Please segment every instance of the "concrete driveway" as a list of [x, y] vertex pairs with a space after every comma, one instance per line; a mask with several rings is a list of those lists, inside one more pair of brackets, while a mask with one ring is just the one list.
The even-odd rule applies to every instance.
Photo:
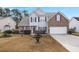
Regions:
[[79, 37], [78, 36], [70, 35], [50, 35], [61, 44], [67, 49], [72, 52], [79, 52]]

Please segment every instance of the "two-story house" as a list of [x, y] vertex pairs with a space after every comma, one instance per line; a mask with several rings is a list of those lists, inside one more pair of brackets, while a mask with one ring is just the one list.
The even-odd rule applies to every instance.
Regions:
[[31, 30], [31, 34], [35, 33], [37, 31], [44, 31], [45, 33], [52, 34], [67, 34], [67, 32], [69, 24], [68, 18], [63, 15], [63, 14], [59, 12], [55, 13], [49, 13], [44, 11], [39, 8], [37, 9], [31, 13], [30, 12], [29, 16], [25, 16], [24, 19], [20, 22], [19, 29], [20, 27], [22, 31], [22, 29], [25, 30]]
[[31, 27], [32, 33], [33, 33], [38, 30], [39, 31], [45, 31], [47, 33], [48, 30], [47, 29], [48, 25], [47, 27], [48, 23], [47, 25], [48, 19], [48, 18], [46, 14], [46, 12], [45, 12], [39, 8], [38, 9], [32, 12], [29, 16], [29, 23]]
[[26, 30], [31, 30], [31, 34], [35, 33], [37, 31], [45, 31], [43, 32], [48, 33], [48, 21], [52, 14], [51, 12], [51, 14], [49, 13], [44, 12], [44, 11], [39, 8], [37, 9], [31, 13], [27, 16], [23, 17], [22, 21], [20, 22], [18, 26], [19, 26], [19, 30], [21, 31]]

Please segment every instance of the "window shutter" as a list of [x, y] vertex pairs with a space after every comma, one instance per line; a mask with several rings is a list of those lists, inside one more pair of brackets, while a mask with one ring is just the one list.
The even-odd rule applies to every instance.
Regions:
[[40, 22], [40, 17], [38, 15], [38, 22]]
[[32, 16], [31, 18], [31, 23], [32, 21]]
[[46, 15], [45, 17], [45, 23], [47, 20]]
[[36, 21], [36, 16], [35, 18], [35, 23]]

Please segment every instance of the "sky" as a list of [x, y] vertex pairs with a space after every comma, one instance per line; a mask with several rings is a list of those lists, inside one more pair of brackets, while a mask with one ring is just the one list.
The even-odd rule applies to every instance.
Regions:
[[[71, 19], [73, 17], [79, 17], [79, 7], [40, 7], [40, 8], [46, 12], [62, 12], [67, 18]], [[30, 13], [38, 8], [38, 7], [10, 7], [11, 9], [14, 8], [21, 10], [28, 10], [29, 14]]]

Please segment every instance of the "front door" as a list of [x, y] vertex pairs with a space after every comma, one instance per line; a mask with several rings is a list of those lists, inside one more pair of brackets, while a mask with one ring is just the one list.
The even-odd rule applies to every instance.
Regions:
[[33, 27], [33, 33], [35, 33], [35, 27]]
[[34, 26], [32, 27], [31, 28], [31, 33], [34, 34], [36, 29], [36, 27]]

